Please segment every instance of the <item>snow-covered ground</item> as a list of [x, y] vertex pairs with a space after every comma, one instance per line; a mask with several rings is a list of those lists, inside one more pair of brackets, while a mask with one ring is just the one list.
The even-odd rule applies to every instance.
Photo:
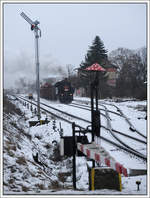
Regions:
[[[3, 149], [4, 153], [3, 157], [4, 165], [3, 169], [4, 173], [4, 180], [3, 193], [11, 195], [17, 194], [30, 195], [28, 194], [51, 195], [55, 194], [60, 195], [72, 195], [76, 194], [81, 195], [123, 195], [141, 195], [148, 195], [148, 179], [147, 175], [123, 177], [122, 175], [122, 191], [110, 190], [109, 189], [90, 191], [88, 189], [88, 180], [87, 161], [85, 157], [77, 157], [77, 190], [76, 191], [72, 189], [71, 166], [72, 166], [71, 157], [67, 159], [66, 158], [59, 160], [56, 159], [58, 154], [56, 142], [59, 144], [60, 139], [61, 127], [62, 127], [64, 136], [72, 136], [72, 126], [65, 122], [54, 118], [47, 114], [42, 113], [42, 119], [48, 118], [51, 121], [47, 124], [38, 126], [29, 127], [28, 121], [36, 118], [30, 110], [18, 101], [12, 101], [24, 114], [24, 116], [13, 115], [9, 115], [9, 117], [4, 119], [4, 134], [3, 138], [4, 142], [4, 147]], [[139, 131], [146, 135], [147, 135], [147, 124], [145, 119], [146, 112], [136, 109], [137, 105], [146, 105], [146, 101], [128, 101], [119, 103], [111, 102], [121, 108], [125, 114]], [[143, 169], [147, 169], [147, 164], [140, 160], [136, 159], [130, 159], [130, 157], [122, 153], [117, 151], [110, 145], [101, 141], [102, 146], [118, 161], [128, 168]], [[78, 109], [65, 105], [40, 99], [44, 102], [67, 112], [72, 112], [73, 114], [90, 120], [90, 112], [85, 114], [84, 110]], [[126, 130], [127, 134], [133, 135], [131, 131], [127, 130], [126, 125], [123, 120], [111, 116], [113, 125], [113, 128], [123, 131]], [[37, 152], [41, 155], [40, 161], [44, 162], [48, 168], [44, 169], [34, 161], [33, 156], [35, 156]], [[68, 173], [68, 177], [63, 180], [58, 173]], [[138, 192], [136, 183], [137, 179], [141, 181], [140, 189]], [[138, 143], [134, 147], [140, 151], [142, 149]], [[102, 129], [102, 135], [108, 135], [106, 131]], [[78, 123], [84, 126], [87, 125], [82, 122]], [[146, 153], [145, 147], [142, 153]], [[85, 98], [75, 98], [80, 99], [85, 100]], [[105, 118], [101, 120], [105, 123]], [[111, 103], [108, 100], [104, 102]], [[114, 110], [110, 105], [110, 109]], [[55, 160], [53, 155], [55, 152]]]
[[[143, 111], [139, 111], [135, 108], [137, 105], [141, 105], [146, 106], [146, 101], [130, 101], [118, 103], [111, 102], [107, 101], [108, 104], [114, 104], [118, 106], [130, 120], [130, 121], [135, 127], [137, 129], [144, 135], [147, 136], [147, 126], [145, 118], [146, 114], [147, 113]], [[147, 164], [140, 160], [135, 158], [127, 158], [127, 155], [122, 152], [120, 154], [118, 151], [114, 150], [113, 146], [107, 143], [102, 141], [101, 144], [113, 157], [126, 167], [128, 168], [135, 169], [146, 169]], [[41, 101], [65, 112], [67, 112], [79, 117], [89, 120], [91, 119], [91, 115], [90, 111], [84, 111], [84, 110], [62, 104], [53, 102], [53, 103], [43, 99], [41, 99]], [[141, 139], [144, 141], [146, 141], [145, 139], [129, 129], [129, 125], [126, 123], [125, 119], [122, 118], [113, 114], [111, 114], [112, 125], [113, 129], [121, 131], [128, 135]], [[125, 137], [121, 137], [124, 142], [127, 142], [128, 145], [133, 147], [133, 148], [146, 155], [147, 153], [147, 147], [142, 144], [126, 138]], [[112, 139], [112, 136], [103, 129], [101, 129], [101, 135], [109, 139]], [[67, 124], [67, 127], [70, 130], [65, 130], [65, 131], [64, 135], [67, 136], [72, 135], [72, 131]], [[78, 121], [79, 125], [84, 127], [88, 125], [82, 121]], [[106, 119], [102, 116], [101, 115], [102, 124], [106, 126]], [[107, 105], [109, 109], [115, 111], [115, 108], [109, 105]], [[63, 126], [65, 126], [66, 125], [64, 122]], [[85, 100], [89, 101], [89, 98]], [[84, 101], [85, 99], [86, 98], [82, 99]], [[142, 119], [137, 119], [140, 118]]]

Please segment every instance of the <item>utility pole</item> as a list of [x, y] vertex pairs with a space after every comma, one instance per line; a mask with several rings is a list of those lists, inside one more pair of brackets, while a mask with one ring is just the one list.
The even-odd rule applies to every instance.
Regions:
[[20, 15], [31, 25], [31, 30], [34, 31], [35, 37], [35, 55], [36, 71], [36, 82], [37, 98], [37, 110], [38, 108], [37, 113], [38, 119], [39, 121], [41, 116], [40, 115], [40, 86], [39, 71], [39, 47], [38, 40], [40, 36], [41, 38], [41, 31], [38, 26], [39, 22], [38, 20], [37, 22], [37, 20], [33, 22], [23, 11]]

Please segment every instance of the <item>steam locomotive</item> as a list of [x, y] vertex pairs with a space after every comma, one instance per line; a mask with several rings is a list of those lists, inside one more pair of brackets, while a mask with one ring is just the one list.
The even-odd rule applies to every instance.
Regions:
[[53, 85], [50, 83], [46, 83], [40, 87], [40, 95], [41, 97], [49, 100], [54, 100], [52, 101], [58, 100], [62, 103], [71, 103], [73, 99], [74, 88], [73, 88], [71, 84], [66, 77], [64, 80], [60, 81]]

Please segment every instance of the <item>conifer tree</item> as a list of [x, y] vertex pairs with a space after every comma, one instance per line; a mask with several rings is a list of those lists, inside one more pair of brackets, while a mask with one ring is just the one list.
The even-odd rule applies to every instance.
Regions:
[[[96, 36], [92, 43], [92, 44], [89, 48], [85, 57], [85, 61], [84, 62], [82, 61], [80, 65], [79, 73], [81, 78], [80, 85], [85, 88], [86, 96], [90, 96], [90, 87], [89, 89], [90, 84], [94, 79], [94, 77], [90, 71], [85, 73], [85, 69], [93, 64], [97, 63], [103, 67], [106, 68], [108, 64], [107, 65], [108, 61], [107, 50], [106, 51], [103, 43], [99, 36]], [[107, 75], [106, 77], [105, 74], [106, 73], [98, 72], [99, 78], [99, 84], [101, 84], [101, 89], [100, 91], [99, 89], [99, 94], [101, 91], [101, 97], [105, 97], [105, 92], [109, 92], [107, 91], [107, 87], [108, 87], [106, 83], [107, 79]], [[100, 87], [98, 88], [100, 89]], [[100, 95], [99, 96], [100, 98]]]
[[84, 69], [89, 66], [90, 66], [95, 63], [97, 63], [103, 66], [107, 61], [107, 49], [106, 51], [103, 43], [99, 36], [96, 36], [91, 46], [90, 45], [88, 52], [87, 50], [87, 55], [85, 57], [85, 61], [80, 64], [80, 66], [83, 70]]

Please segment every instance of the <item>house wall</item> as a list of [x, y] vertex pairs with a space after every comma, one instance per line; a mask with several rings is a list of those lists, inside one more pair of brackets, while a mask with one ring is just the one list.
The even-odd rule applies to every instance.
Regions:
[[107, 83], [110, 87], [111, 86], [115, 87], [116, 85], [117, 74], [117, 70], [114, 68], [109, 68], [107, 69], [108, 77]]

